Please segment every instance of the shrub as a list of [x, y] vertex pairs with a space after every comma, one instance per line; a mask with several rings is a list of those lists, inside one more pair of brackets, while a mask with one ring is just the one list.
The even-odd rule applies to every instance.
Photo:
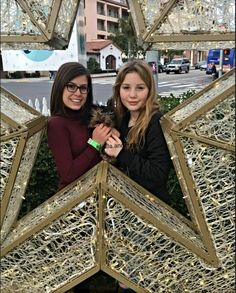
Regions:
[[56, 193], [58, 186], [58, 180], [55, 163], [48, 146], [46, 134], [40, 144], [36, 160], [32, 170], [31, 176], [28, 184], [25, 196], [26, 199], [24, 200], [20, 211], [19, 218], [23, 216], [46, 200], [54, 194]]
[[9, 73], [10, 78], [17, 79], [22, 78], [22, 72], [20, 71], [17, 71]]
[[188, 90], [188, 91], [181, 94], [177, 97], [175, 97], [172, 93], [168, 96], [164, 97], [160, 96], [158, 96], [158, 100], [160, 107], [161, 112], [165, 113], [164, 114], [173, 109], [180, 104], [185, 100], [189, 98], [195, 94], [197, 92], [194, 90]]
[[[184, 199], [183, 201], [183, 196], [181, 188], [175, 171], [174, 166], [172, 166], [169, 175], [167, 187], [171, 198], [171, 207], [172, 207], [179, 212], [185, 216], [189, 218], [188, 211]], [[166, 97], [162, 97], [160, 96], [159, 95], [158, 100], [160, 107], [161, 112], [164, 114], [173, 109], [187, 99], [194, 95], [197, 92], [194, 90], [190, 90], [188, 91], [183, 93], [178, 97], [176, 97], [172, 94]]]
[[91, 74], [96, 73], [100, 73], [101, 71], [99, 63], [97, 62], [95, 58], [90, 57], [87, 63], [87, 67], [89, 70]]

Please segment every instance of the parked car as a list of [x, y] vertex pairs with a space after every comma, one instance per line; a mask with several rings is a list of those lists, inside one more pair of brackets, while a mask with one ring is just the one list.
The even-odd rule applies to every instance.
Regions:
[[163, 64], [165, 65], [161, 66], [163, 67], [163, 71], [166, 71], [167, 65], [170, 63], [167, 62]]
[[207, 61], [204, 61], [200, 66], [200, 70], [203, 71], [203, 70], [206, 71], [207, 67]]
[[162, 73], [164, 71], [163, 68], [163, 64], [162, 66], [161, 62], [158, 62], [158, 73]]
[[183, 70], [186, 73], [188, 73], [190, 68], [190, 63], [189, 59], [183, 58], [174, 58], [176, 59], [172, 59], [170, 63], [166, 66], [166, 74], [169, 74], [171, 72], [177, 73], [181, 73]]
[[207, 64], [206, 60], [203, 60], [198, 62], [194, 65], [195, 69], [200, 69], [201, 65]]

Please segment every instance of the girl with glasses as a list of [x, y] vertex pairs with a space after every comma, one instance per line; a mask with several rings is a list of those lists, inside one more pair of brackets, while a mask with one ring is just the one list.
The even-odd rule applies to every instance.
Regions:
[[94, 166], [101, 160], [99, 152], [105, 142], [109, 137], [112, 129], [100, 123], [92, 132], [88, 127], [91, 111], [93, 104], [93, 98], [91, 76], [84, 66], [77, 62], [70, 62], [62, 65], [59, 69], [53, 84], [50, 103], [51, 116], [48, 122], [48, 143], [53, 155], [56, 165], [59, 177], [59, 189], [64, 187], [79, 177]]

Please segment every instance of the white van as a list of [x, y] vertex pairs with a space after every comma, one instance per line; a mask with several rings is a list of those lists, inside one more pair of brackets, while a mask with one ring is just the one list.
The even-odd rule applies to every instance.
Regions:
[[186, 73], [188, 73], [190, 68], [190, 63], [189, 59], [183, 58], [174, 58], [176, 59], [172, 59], [170, 63], [167, 65], [165, 70], [168, 75], [170, 72], [181, 73], [184, 71]]

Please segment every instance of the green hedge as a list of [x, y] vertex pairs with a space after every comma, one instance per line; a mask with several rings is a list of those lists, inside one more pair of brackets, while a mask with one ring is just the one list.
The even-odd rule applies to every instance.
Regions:
[[[45, 136], [39, 148], [39, 149], [35, 164], [34, 165], [29, 183], [26, 192], [26, 198], [23, 203], [20, 213], [20, 217], [26, 214], [41, 203], [48, 199], [50, 197], [56, 192], [58, 183], [58, 178], [56, 174], [56, 170], [54, 161], [50, 152], [48, 148], [47, 139]], [[179, 185], [174, 168], [172, 168], [170, 172], [168, 183], [168, 189], [170, 193], [172, 203], [171, 206], [187, 217], [187, 209], [184, 201], [182, 198], [182, 194], [181, 189]], [[172, 109], [183, 101], [192, 96], [196, 91], [189, 91], [178, 97], [178, 98], [171, 94], [170, 96], [166, 97], [158, 96], [161, 111], [165, 113]]]
[[48, 147], [47, 139], [46, 134], [40, 144], [37, 156], [31, 175], [27, 188], [25, 198], [26, 198], [23, 202], [22, 207], [20, 211], [19, 217], [23, 216], [53, 195], [57, 191], [58, 185], [58, 180], [55, 163], [51, 153]]
[[[168, 189], [171, 199], [171, 207], [172, 207], [188, 218], [190, 218], [185, 201], [184, 202], [182, 191], [173, 165], [172, 167], [169, 174], [168, 184], [167, 185]], [[190, 90], [188, 91], [183, 93], [177, 97], [176, 97], [172, 94], [169, 95], [171, 96], [164, 97], [158, 96], [158, 100], [160, 107], [160, 109], [164, 114], [171, 110], [180, 104], [185, 100], [189, 98], [195, 94], [197, 92], [194, 90]]]

